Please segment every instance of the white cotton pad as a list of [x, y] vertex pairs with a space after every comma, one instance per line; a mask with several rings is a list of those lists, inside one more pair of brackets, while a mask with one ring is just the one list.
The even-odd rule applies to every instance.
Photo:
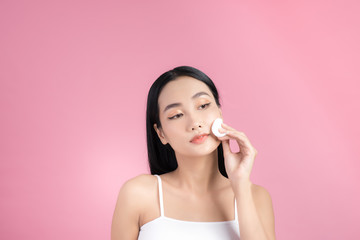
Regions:
[[218, 137], [222, 137], [226, 135], [226, 133], [221, 133], [219, 132], [219, 128], [221, 128], [221, 125], [223, 121], [221, 118], [216, 118], [218, 119], [215, 119], [212, 125], [212, 131], [214, 135]]

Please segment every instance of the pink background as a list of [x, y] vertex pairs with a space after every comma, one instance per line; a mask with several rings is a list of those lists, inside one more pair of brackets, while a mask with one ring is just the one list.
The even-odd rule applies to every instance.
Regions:
[[145, 108], [147, 92], [152, 82], [163, 72], [180, 65], [191, 65], [205, 72], [213, 79], [219, 90], [226, 122], [246, 134], [259, 152], [255, 162], [252, 177], [253, 182], [266, 187], [272, 195], [276, 220], [277, 239], [360, 239], [360, 212], [359, 162], [360, 110], [359, 104], [360, 22], [358, 1], [191, 1], [2, 1], [0, 8], [0, 239], [109, 239], [111, 221], [118, 191], [124, 181], [142, 173], [148, 173], [145, 136]]

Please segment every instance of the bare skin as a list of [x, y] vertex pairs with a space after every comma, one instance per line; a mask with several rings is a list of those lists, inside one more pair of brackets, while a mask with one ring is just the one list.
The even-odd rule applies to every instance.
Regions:
[[[274, 215], [270, 195], [264, 188], [251, 182], [250, 175], [257, 152], [244, 133], [240, 132], [223, 123], [221, 132], [227, 132], [226, 136], [218, 138], [211, 133], [211, 124], [215, 118], [222, 116], [221, 109], [216, 105], [215, 100], [208, 87], [202, 82], [190, 77], [180, 77], [168, 83], [163, 89], [159, 97], [159, 114], [161, 126], [154, 124], [154, 128], [163, 144], [170, 144], [175, 151], [178, 167], [175, 171], [162, 175], [165, 216], [179, 220], [207, 222], [229, 221], [234, 219], [234, 198], [236, 198], [240, 232], [242, 240], [275, 240]], [[143, 174], [127, 181], [122, 187], [119, 194], [113, 218], [111, 236], [112, 240], [137, 240], [141, 226], [155, 219], [160, 216], [157, 179], [153, 175]], [[217, 159], [217, 147], [222, 142], [223, 143], [225, 166], [229, 178], [224, 178], [218, 170]], [[231, 152], [229, 145], [230, 138], [236, 140], [241, 151], [237, 153]], [[191, 141], [195, 135], [208, 134], [205, 141], [198, 143]], [[173, 107], [167, 108], [171, 103]]]

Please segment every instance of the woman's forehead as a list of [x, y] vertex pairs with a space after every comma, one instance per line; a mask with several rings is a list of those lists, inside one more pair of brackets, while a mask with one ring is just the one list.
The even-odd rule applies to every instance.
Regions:
[[[159, 100], [158, 101], [160, 106], [169, 102], [178, 102], [190, 100], [194, 95], [199, 92], [203, 92], [207, 93], [212, 98], [212, 93], [206, 84], [201, 81], [191, 77], [186, 76], [182, 76], [166, 84], [162, 90], [159, 96]], [[205, 94], [201, 96], [206, 96]]]

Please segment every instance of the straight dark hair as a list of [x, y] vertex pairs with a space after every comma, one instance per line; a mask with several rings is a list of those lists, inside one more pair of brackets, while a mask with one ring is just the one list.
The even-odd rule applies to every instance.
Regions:
[[[159, 116], [158, 98], [164, 86], [171, 81], [175, 80], [181, 76], [188, 76], [196, 79], [204, 83], [208, 86], [214, 97], [218, 107], [221, 107], [219, 100], [218, 92], [212, 80], [203, 72], [193, 67], [187, 66], [180, 66], [166, 72], [156, 79], [156, 80], [152, 85], [149, 91], [147, 100], [146, 121], [147, 146], [148, 154], [148, 160], [151, 174], [162, 174], [170, 172], [176, 169], [178, 166], [174, 150], [172, 148], [169, 144], [163, 145], [156, 132], [153, 125], [156, 123], [158, 127], [161, 127]], [[217, 149], [218, 153], [218, 167], [220, 172], [224, 177], [228, 177], [225, 169], [222, 144], [221, 143]]]

